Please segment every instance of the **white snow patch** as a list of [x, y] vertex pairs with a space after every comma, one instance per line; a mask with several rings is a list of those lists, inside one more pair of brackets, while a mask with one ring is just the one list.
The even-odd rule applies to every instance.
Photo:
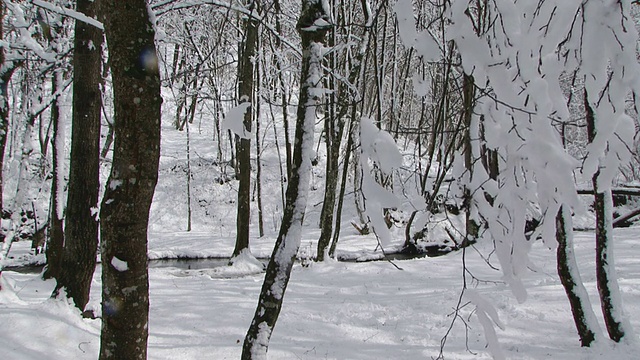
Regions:
[[109, 187], [111, 190], [115, 190], [124, 183], [123, 182], [123, 181], [119, 179], [111, 179], [109, 183]]
[[130, 268], [128, 268], [128, 263], [125, 261], [121, 260], [115, 256], [114, 256], [111, 261], [111, 264], [117, 271], [122, 272], [126, 271]]
[[247, 111], [249, 111], [251, 104], [250, 102], [244, 102], [229, 110], [226, 115], [222, 121], [222, 128], [226, 130], [230, 130], [239, 137], [243, 139], [251, 139], [253, 133], [250, 131], [248, 131], [244, 124], [244, 117]]

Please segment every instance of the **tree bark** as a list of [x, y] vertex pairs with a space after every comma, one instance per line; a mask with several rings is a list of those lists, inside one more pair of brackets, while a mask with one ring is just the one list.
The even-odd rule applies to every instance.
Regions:
[[325, 133], [325, 142], [327, 154], [327, 158], [325, 172], [325, 187], [323, 205], [321, 211], [320, 224], [321, 231], [317, 246], [317, 261], [324, 261], [326, 253], [330, 244], [333, 228], [334, 214], [336, 199], [336, 193], [339, 174], [339, 156], [343, 126], [343, 120], [339, 118], [334, 105], [336, 97], [333, 92], [330, 96], [333, 100], [329, 110], [329, 116], [325, 121], [324, 127]]
[[[594, 211], [596, 215], [596, 278], [603, 315], [607, 331], [611, 339], [618, 342], [624, 337], [626, 332], [622, 315], [623, 311], [619, 289], [615, 273], [612, 244], [613, 230], [612, 222], [613, 218], [613, 203], [611, 191], [606, 185], [602, 187], [599, 169], [592, 177], [593, 188], [595, 193], [594, 206]], [[584, 102], [586, 114], [588, 142], [592, 143], [596, 136], [596, 120], [594, 111], [590, 104], [587, 89], [584, 93]]]
[[314, 130], [316, 118], [315, 111], [319, 93], [313, 90], [321, 84], [322, 69], [321, 65], [325, 34], [329, 29], [329, 17], [319, 0], [303, 0], [301, 14], [297, 27], [301, 36], [303, 53], [302, 60], [300, 97], [297, 112], [295, 143], [293, 157], [293, 171], [287, 188], [286, 205], [280, 230], [267, 270], [255, 314], [243, 344], [242, 359], [265, 359], [271, 335], [279, 315], [295, 257], [300, 246], [302, 225], [308, 198]]
[[109, 52], [109, 60], [112, 72], [114, 97], [114, 126], [115, 136], [113, 162], [102, 203], [100, 215], [101, 223], [102, 295], [102, 321], [100, 359], [146, 359], [147, 353], [149, 298], [147, 256], [147, 230], [151, 203], [157, 181], [160, 150], [161, 105], [160, 80], [157, 56], [154, 41], [154, 29], [149, 17], [146, 0], [104, 0], [102, 4], [102, 15]]
[[53, 174], [51, 186], [49, 217], [48, 229], [49, 237], [45, 252], [47, 261], [47, 265], [43, 275], [43, 279], [59, 278], [60, 273], [62, 268], [61, 265], [64, 241], [63, 224], [63, 215], [60, 202], [62, 190], [61, 183], [63, 180], [61, 177], [60, 160], [63, 158], [59, 155], [64, 152], [64, 141], [62, 137], [61, 127], [60, 121], [59, 94], [56, 94], [62, 82], [61, 74], [55, 70], [52, 80], [52, 92], [54, 95], [54, 100], [51, 107], [51, 121], [53, 130], [52, 143], [52, 170]]
[[[250, 197], [251, 165], [250, 161], [251, 147], [251, 141], [250, 137], [237, 138], [236, 144], [237, 150], [237, 159], [239, 174], [239, 181], [236, 228], [236, 242], [231, 262], [245, 250], [249, 250], [250, 220]], [[245, 22], [246, 28], [240, 61], [238, 86], [239, 90], [238, 95], [240, 104], [253, 102], [254, 83], [253, 79], [254, 73], [254, 59], [258, 37], [258, 24], [254, 17], [250, 17]], [[249, 133], [252, 128], [252, 117], [253, 110], [251, 104], [246, 110], [244, 117], [244, 126]], [[251, 11], [255, 12], [259, 6], [255, 0], [251, 4]]]
[[[98, 223], [96, 218], [99, 187], [100, 126], [102, 100], [100, 88], [102, 69], [102, 50], [103, 36], [102, 31], [82, 21], [75, 21], [75, 31], [73, 61], [74, 74], [71, 145], [69, 183], [64, 232], [64, 242], [59, 271], [53, 272], [59, 274], [54, 294], [55, 297], [63, 287], [66, 291], [66, 296], [72, 299], [79, 309], [83, 311], [89, 299], [90, 286], [95, 268], [98, 242]], [[89, 17], [96, 16], [101, 0], [77, 0], [77, 11]]]
[[[258, 225], [259, 237], [264, 237], [264, 222], [263, 213], [262, 190], [261, 178], [262, 174], [261, 150], [260, 127], [261, 111], [260, 102], [256, 100], [256, 180], [255, 182], [257, 195], [258, 215]], [[256, 63], [256, 73], [257, 79], [261, 79], [259, 63]], [[256, 93], [260, 94], [262, 85], [258, 80]]]
[[[353, 121], [351, 121], [348, 131], [348, 136], [343, 163], [344, 163], [342, 173], [340, 189], [336, 211], [335, 227], [331, 243], [328, 254], [330, 257], [335, 258], [335, 252], [339, 239], [341, 228], [342, 211], [346, 189], [350, 159], [352, 152], [354, 152], [353, 147], [353, 136], [351, 136], [353, 128]], [[352, 111], [355, 115], [355, 105]]]
[[[470, 183], [473, 177], [473, 170], [472, 131], [472, 119], [475, 102], [474, 98], [475, 96], [474, 79], [471, 75], [463, 74], [463, 116], [466, 129], [464, 144], [465, 148], [464, 153], [465, 166], [468, 173]], [[473, 204], [471, 190], [466, 185], [464, 191], [466, 234], [466, 240], [471, 241], [477, 239], [479, 227], [477, 223], [472, 217], [472, 208]]]
[[587, 293], [582, 281], [577, 265], [574, 252], [573, 241], [573, 233], [570, 209], [564, 204], [558, 212], [556, 219], [556, 238], [558, 243], [557, 252], [557, 269], [559, 277], [569, 300], [574, 320], [581, 342], [581, 346], [586, 347], [590, 346], [596, 338], [596, 334], [600, 334], [600, 330]]

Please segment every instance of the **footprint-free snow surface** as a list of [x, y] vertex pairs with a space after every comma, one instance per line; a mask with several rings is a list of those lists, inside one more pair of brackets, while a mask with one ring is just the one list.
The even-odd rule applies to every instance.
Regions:
[[[483, 329], [473, 306], [466, 296], [462, 298], [457, 318], [455, 311], [463, 288], [463, 252], [457, 252], [442, 257], [395, 261], [395, 265], [386, 261], [313, 263], [308, 266], [295, 265], [283, 309], [272, 338], [269, 350], [269, 359], [429, 359], [440, 354], [443, 337], [447, 335], [443, 353], [446, 359], [491, 359]], [[148, 359], [239, 359], [244, 336], [253, 315], [264, 274], [258, 264], [248, 259], [241, 259], [230, 269], [217, 268], [190, 270], [167, 267], [150, 269], [150, 314]], [[538, 242], [533, 246], [529, 273], [524, 278], [529, 298], [520, 305], [501, 280], [501, 273], [487, 265], [498, 263], [491, 255], [491, 244], [483, 244], [467, 249], [464, 258], [467, 269], [466, 285], [493, 305], [504, 329], [495, 328], [502, 353], [509, 359], [636, 359], [640, 349], [632, 340], [630, 344], [615, 344], [603, 339], [591, 349], [580, 348], [566, 296], [556, 273], [555, 253]], [[5, 271], [2, 275], [5, 287], [0, 293], [0, 347], [3, 359], [97, 359], [99, 347], [100, 320], [83, 319], [79, 312], [66, 303], [49, 299], [54, 282], [42, 281], [38, 275]], [[640, 228], [616, 229], [615, 245], [616, 264], [626, 312], [634, 328], [640, 328]], [[178, 255], [182, 252], [209, 256], [229, 250], [222, 244], [232, 244], [232, 239], [211, 238], [203, 234], [152, 234], [150, 241], [150, 256], [164, 249]], [[602, 326], [595, 284], [593, 233], [577, 233], [576, 238], [576, 253], [582, 276]], [[346, 237], [341, 249], [375, 249], [375, 244], [354, 235]], [[100, 271], [98, 266], [94, 279], [89, 307], [99, 311]], [[273, 239], [254, 240], [255, 252], [262, 256], [272, 245]], [[26, 250], [28, 244], [21, 242], [16, 244], [15, 255]], [[303, 247], [316, 239], [314, 233], [303, 242]]]

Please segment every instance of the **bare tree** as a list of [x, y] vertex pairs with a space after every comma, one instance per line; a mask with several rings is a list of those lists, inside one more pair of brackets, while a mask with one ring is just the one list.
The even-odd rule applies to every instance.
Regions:
[[148, 331], [149, 289], [147, 259], [147, 231], [150, 207], [157, 181], [160, 150], [160, 111], [162, 103], [158, 62], [154, 41], [154, 26], [150, 21], [146, 1], [142, 0], [129, 1], [105, 0], [102, 4], [101, 11], [109, 52], [109, 60], [112, 73], [115, 111], [114, 122], [115, 137], [113, 162], [100, 211], [101, 226], [102, 292], [102, 322], [100, 359], [146, 359]]
[[[362, 34], [357, 35], [361, 38], [357, 51], [354, 55], [348, 54], [340, 60], [334, 51], [330, 60], [330, 67], [333, 71], [337, 71], [346, 64], [351, 64], [348, 74], [342, 81], [338, 81], [337, 75], [330, 78], [330, 85], [332, 89], [329, 96], [328, 115], [325, 121], [324, 131], [327, 156], [327, 161], [325, 175], [325, 191], [320, 220], [321, 232], [317, 248], [317, 261], [323, 261], [333, 236], [336, 245], [340, 230], [340, 217], [345, 186], [346, 177], [342, 176], [342, 184], [339, 198], [336, 200], [338, 183], [340, 176], [339, 161], [346, 122], [345, 118], [350, 116], [352, 121], [356, 116], [356, 109], [361, 95], [352, 91], [362, 85], [363, 60], [366, 50], [366, 44], [369, 39], [372, 18], [371, 9], [368, 3], [365, 1], [361, 3], [364, 25]], [[347, 43], [353, 34], [341, 35], [337, 29], [333, 27], [330, 38], [330, 45], [337, 48], [341, 36], [345, 36]], [[338, 6], [337, 2], [331, 1], [334, 11], [340, 9], [335, 21], [344, 23], [348, 21], [344, 6]], [[350, 133], [345, 156], [343, 176], [348, 167], [351, 150], [352, 138]], [[348, 28], [342, 24], [341, 28]], [[333, 250], [328, 252], [333, 254]]]
[[[599, 168], [593, 176], [592, 180], [595, 197], [594, 202], [594, 210], [596, 217], [596, 277], [602, 311], [607, 331], [611, 339], [618, 342], [625, 336], [626, 331], [623, 320], [620, 316], [622, 308], [617, 280], [615, 276], [615, 270], [613, 262], [612, 242], [613, 238], [612, 213], [613, 203], [611, 189], [603, 182]], [[588, 139], [590, 143], [594, 141], [597, 131], [595, 112], [590, 102], [588, 91], [585, 87], [584, 94], [584, 102], [586, 115]]]
[[[237, 157], [239, 174], [238, 203], [237, 209], [236, 236], [236, 245], [233, 253], [233, 257], [237, 257], [244, 251], [249, 249], [250, 207], [250, 203], [251, 161], [250, 157], [251, 151], [251, 141], [250, 137], [241, 137], [236, 136]], [[238, 94], [240, 104], [247, 103], [252, 104], [254, 96], [254, 61], [258, 38], [258, 23], [255, 17], [251, 16], [245, 21], [245, 35], [242, 44], [242, 49], [239, 60], [238, 74], [239, 76], [238, 85], [239, 89]], [[252, 126], [253, 112], [255, 111], [251, 105], [245, 111], [243, 124], [246, 130], [250, 133]], [[253, 0], [249, 6], [251, 13], [258, 13], [260, 6], [259, 1]]]
[[271, 335], [277, 321], [295, 257], [300, 246], [302, 225], [308, 197], [314, 129], [316, 118], [316, 105], [320, 95], [316, 88], [321, 85], [322, 69], [322, 50], [325, 40], [325, 35], [330, 28], [328, 9], [324, 8], [322, 0], [303, 0], [301, 14], [297, 25], [302, 41], [303, 56], [301, 74], [301, 86], [297, 113], [295, 141], [292, 172], [286, 195], [286, 206], [279, 234], [267, 270], [255, 314], [243, 344], [242, 359], [260, 359], [266, 356]]
[[593, 311], [592, 306], [585, 288], [582, 282], [576, 261], [573, 246], [573, 232], [570, 209], [564, 204], [558, 212], [556, 219], [556, 238], [558, 242], [557, 253], [557, 266], [558, 274], [569, 300], [571, 307], [574, 320], [580, 339], [582, 346], [588, 347], [600, 334], [600, 329]]
[[[96, 217], [98, 209], [100, 125], [102, 101], [100, 87], [101, 82], [103, 30], [77, 19], [75, 26], [73, 62], [73, 95], [72, 126], [69, 183], [65, 222], [64, 245], [61, 256], [60, 268], [53, 272], [59, 274], [54, 292], [57, 296], [62, 287], [81, 311], [88, 301], [91, 282], [95, 268], [98, 242], [98, 222]], [[89, 17], [95, 17], [101, 1], [87, 0], [77, 0], [77, 11]], [[57, 265], [52, 262], [49, 267]], [[51, 209], [53, 214], [57, 209]]]

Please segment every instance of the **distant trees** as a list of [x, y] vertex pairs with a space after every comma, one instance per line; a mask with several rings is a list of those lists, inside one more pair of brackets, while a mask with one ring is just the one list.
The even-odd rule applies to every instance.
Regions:
[[[8, 86], [11, 78], [20, 63], [19, 61], [13, 60], [8, 61], [6, 57], [7, 49], [3, 45], [0, 49], [0, 170], [2, 169], [5, 163], [4, 158], [9, 128], [9, 101]], [[4, 27], [6, 8], [4, 2], [0, 2], [0, 40], [4, 40]], [[2, 171], [0, 171], [0, 212], [4, 210], [3, 196], [4, 184]]]
[[[8, 195], [0, 203], [6, 221], [1, 231], [4, 242], [0, 258], [0, 268], [12, 242], [25, 236], [38, 236], [46, 225], [45, 206], [35, 200], [33, 183], [46, 180], [51, 168], [47, 158], [51, 137], [51, 130], [55, 124], [61, 123], [59, 113], [61, 106], [59, 101], [69, 84], [64, 75], [68, 68], [68, 35], [64, 20], [57, 16], [50, 16], [43, 10], [27, 4], [4, 1], [0, 5], [2, 23], [0, 31], [3, 44], [0, 56], [0, 166], [5, 177], [0, 176], [0, 190]], [[11, 186], [7, 186], [7, 179], [12, 179]], [[35, 240], [32, 245], [40, 245]]]
[[[340, 226], [342, 206], [342, 199], [347, 180], [346, 176], [352, 149], [354, 145], [350, 130], [354, 129], [353, 124], [356, 120], [360, 102], [364, 93], [363, 75], [366, 67], [363, 65], [373, 25], [373, 15], [367, 2], [361, 2], [359, 10], [354, 4], [346, 4], [331, 0], [330, 4], [336, 23], [329, 34], [327, 43], [337, 50], [343, 43], [347, 43], [350, 36], [358, 37], [359, 41], [355, 45], [355, 51], [333, 52], [328, 60], [328, 65], [334, 73], [329, 76], [326, 82], [329, 93], [325, 100], [326, 105], [323, 134], [325, 142], [326, 156], [324, 198], [320, 218], [321, 233], [317, 244], [317, 261], [323, 261], [327, 255], [333, 256], [335, 251], [331, 251], [330, 244], [336, 244], [340, 231]], [[354, 29], [345, 26], [346, 21], [352, 21], [361, 16], [362, 30]], [[340, 155], [345, 149], [342, 177], [340, 175]], [[343, 140], [346, 128], [348, 144], [344, 147]], [[341, 191], [337, 190], [341, 181]]]
[[149, 299], [149, 290], [147, 260], [147, 232], [149, 212], [157, 180], [160, 149], [160, 111], [162, 100], [160, 92], [160, 76], [154, 38], [154, 25], [150, 20], [146, 0], [125, 1], [103, 0], [101, 10], [109, 52], [109, 63], [112, 72], [115, 114], [114, 123], [115, 136], [113, 162], [100, 210], [101, 227], [102, 291], [102, 322], [100, 359], [146, 359], [147, 351]]

